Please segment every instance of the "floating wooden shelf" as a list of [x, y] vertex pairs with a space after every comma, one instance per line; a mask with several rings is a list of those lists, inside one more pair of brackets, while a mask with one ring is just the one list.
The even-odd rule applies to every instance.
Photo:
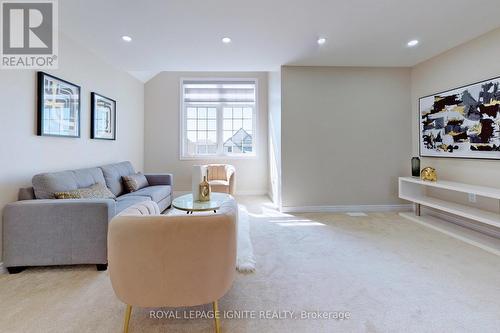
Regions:
[[[428, 196], [426, 189], [430, 187], [471, 194], [493, 199], [500, 200], [500, 190], [495, 188], [464, 184], [456, 182], [444, 181], [431, 182], [412, 177], [399, 177], [399, 197], [412, 202], [458, 216], [485, 224], [500, 228], [500, 214], [469, 206]], [[464, 227], [429, 216], [419, 216], [408, 213], [401, 213], [400, 215], [411, 220], [430, 227], [471, 244], [484, 248], [487, 247], [489, 252], [500, 255], [500, 240], [480, 233]]]
[[454, 191], [466, 193], [472, 193], [477, 195], [496, 199], [500, 199], [500, 189], [489, 187], [472, 185], [449, 181], [444, 181], [439, 180], [435, 182], [424, 181], [419, 178], [413, 177], [399, 177], [400, 184], [401, 186], [401, 182], [407, 182], [417, 184], [423, 186], [439, 188]]

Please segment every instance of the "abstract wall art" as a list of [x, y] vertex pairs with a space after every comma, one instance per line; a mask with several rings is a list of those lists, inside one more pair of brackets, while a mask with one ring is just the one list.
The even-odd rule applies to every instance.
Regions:
[[73, 137], [80, 137], [80, 87], [67, 81], [58, 78], [42, 72], [38, 72], [38, 107], [37, 130], [37, 135], [42, 136]]
[[500, 92], [499, 88], [500, 78], [495, 78], [447, 91], [420, 98], [419, 102], [420, 138], [420, 155], [424, 157], [446, 157], [492, 159], [500, 159]]
[[96, 93], [92, 91], [91, 96], [91, 139], [116, 140], [116, 101]]

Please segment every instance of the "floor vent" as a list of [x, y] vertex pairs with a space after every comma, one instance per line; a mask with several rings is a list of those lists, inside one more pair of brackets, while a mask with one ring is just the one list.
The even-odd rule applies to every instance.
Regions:
[[367, 216], [367, 214], [362, 212], [347, 212], [346, 215], [353, 217], [363, 217]]

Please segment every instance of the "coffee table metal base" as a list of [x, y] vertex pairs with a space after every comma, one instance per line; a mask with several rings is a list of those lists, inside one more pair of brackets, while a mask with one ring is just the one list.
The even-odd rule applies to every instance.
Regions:
[[[193, 214], [194, 211], [186, 211], [186, 214]], [[213, 210], [214, 213], [216, 213], [216, 210]]]

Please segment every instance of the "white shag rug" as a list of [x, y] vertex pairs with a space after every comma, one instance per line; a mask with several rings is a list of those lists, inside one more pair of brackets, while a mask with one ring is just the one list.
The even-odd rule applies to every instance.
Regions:
[[256, 263], [250, 236], [250, 232], [249, 217], [247, 209], [243, 205], [238, 205], [239, 208], [238, 213], [237, 238], [237, 260], [236, 267], [239, 272], [245, 273], [254, 272], [256, 267]]
[[[244, 273], [249, 273], [254, 272], [256, 267], [256, 263], [252, 244], [250, 236], [249, 214], [245, 206], [238, 205], [237, 239], [237, 257], [236, 268], [239, 272]], [[186, 215], [184, 211], [176, 210], [178, 209], [173, 208], [166, 213], [166, 215]]]

